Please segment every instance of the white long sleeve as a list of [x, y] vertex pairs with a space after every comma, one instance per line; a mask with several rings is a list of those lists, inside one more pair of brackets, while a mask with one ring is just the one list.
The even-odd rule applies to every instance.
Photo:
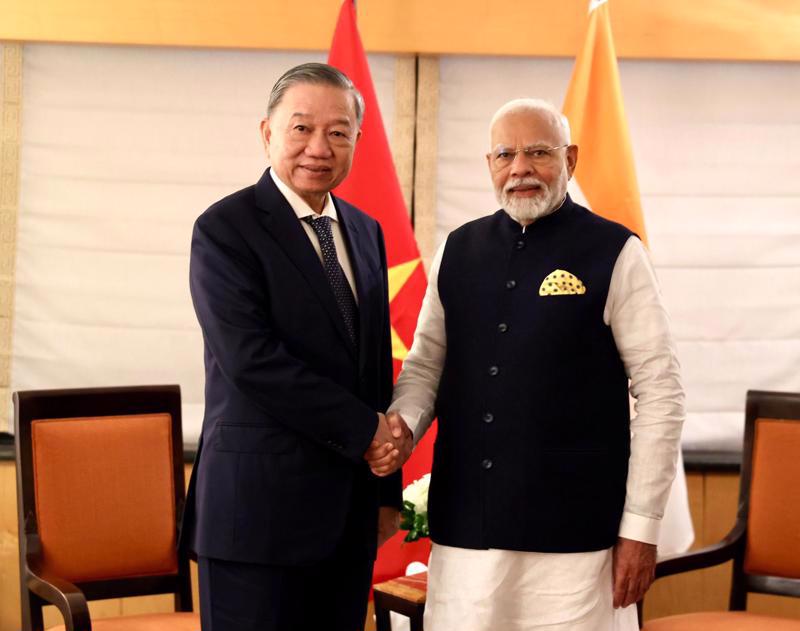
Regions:
[[683, 391], [675, 348], [670, 329], [668, 316], [662, 302], [654, 270], [644, 247], [639, 238], [631, 237], [621, 251], [614, 268], [604, 314], [604, 321], [611, 326], [616, 345], [630, 380], [630, 392], [636, 401], [635, 414], [631, 421], [631, 448], [625, 506], [619, 533], [622, 537], [655, 544], [658, 540], [659, 528], [674, 476], [682, 425], [685, 416]]
[[[635, 415], [631, 421], [631, 452], [625, 506], [619, 533], [623, 537], [656, 544], [661, 519], [674, 475], [684, 413], [684, 400], [675, 348], [653, 269], [642, 243], [635, 237], [631, 237], [620, 252], [613, 271], [604, 313], [604, 322], [610, 326], [620, 355], [631, 382], [630, 391], [636, 400]], [[446, 339], [444, 311], [438, 292], [438, 273], [445, 244], [441, 244], [435, 256], [429, 274], [429, 283], [420, 313], [414, 340], [396, 385], [390, 410], [400, 412], [419, 441], [433, 420], [436, 395], [446, 355]]]
[[431, 424], [434, 417], [434, 408], [439, 382], [444, 365], [446, 353], [446, 339], [444, 311], [438, 292], [438, 274], [446, 241], [438, 249], [431, 264], [428, 286], [422, 304], [412, 346], [406, 358], [394, 389], [392, 403], [388, 411], [399, 411], [410, 428], [414, 432], [415, 442], [419, 441]]

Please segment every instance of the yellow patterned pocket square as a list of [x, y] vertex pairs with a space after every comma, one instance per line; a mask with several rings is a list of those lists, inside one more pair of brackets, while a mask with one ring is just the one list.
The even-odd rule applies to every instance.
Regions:
[[542, 283], [539, 289], [539, 296], [580, 295], [585, 294], [586, 288], [580, 280], [572, 274], [562, 269], [556, 269], [547, 276]]

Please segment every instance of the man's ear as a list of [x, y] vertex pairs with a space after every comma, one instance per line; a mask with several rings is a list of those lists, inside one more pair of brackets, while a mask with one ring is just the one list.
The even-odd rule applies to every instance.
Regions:
[[260, 121], [260, 135], [265, 149], [268, 150], [271, 133], [269, 119], [265, 118]]
[[566, 155], [568, 175], [571, 180], [572, 177], [577, 164], [578, 156], [578, 145], [569, 145], [566, 149]]

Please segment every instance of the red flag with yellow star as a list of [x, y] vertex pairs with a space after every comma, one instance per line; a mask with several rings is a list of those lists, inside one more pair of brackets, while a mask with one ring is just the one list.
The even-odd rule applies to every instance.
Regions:
[[[385, 236], [387, 252], [392, 348], [395, 378], [411, 344], [426, 285], [426, 277], [391, 155], [371, 77], [367, 60], [357, 28], [353, 0], [343, 0], [327, 63], [344, 72], [354, 83], [363, 96], [366, 105], [362, 129], [362, 136], [357, 146], [350, 174], [336, 190], [335, 194], [353, 204], [380, 222]], [[401, 531], [380, 549], [375, 568], [375, 583], [404, 574], [407, 564], [413, 561], [428, 562], [429, 541], [402, 544], [405, 533]], [[404, 468], [404, 484], [409, 483], [431, 470], [433, 432], [429, 431]]]

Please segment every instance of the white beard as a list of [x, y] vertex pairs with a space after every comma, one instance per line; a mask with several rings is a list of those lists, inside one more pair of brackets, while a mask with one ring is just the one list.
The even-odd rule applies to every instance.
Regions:
[[[559, 207], [565, 195], [568, 181], [566, 174], [563, 170], [551, 188], [537, 178], [531, 177], [509, 179], [503, 188], [495, 190], [497, 201], [510, 216], [523, 225], [527, 225], [544, 216], [548, 215]], [[541, 188], [540, 193], [533, 197], [517, 197], [511, 194], [510, 189], [524, 185], [537, 185]]]

